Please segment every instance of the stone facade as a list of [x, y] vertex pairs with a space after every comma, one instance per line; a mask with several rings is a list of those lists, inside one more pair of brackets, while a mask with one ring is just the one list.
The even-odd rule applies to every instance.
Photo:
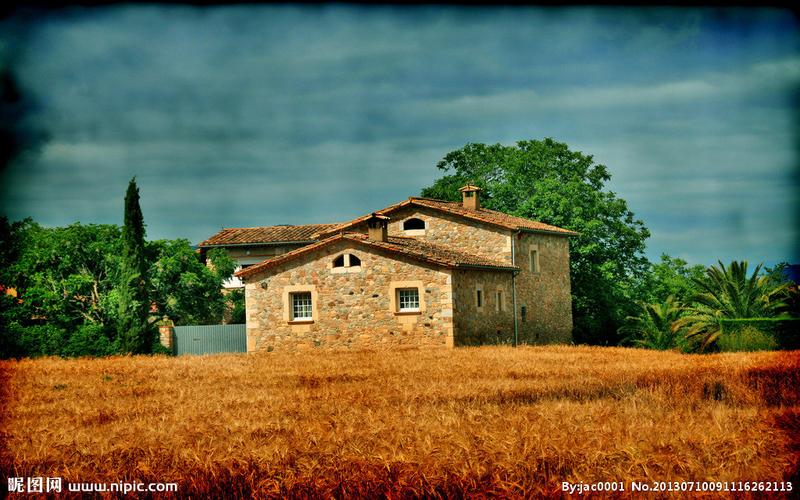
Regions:
[[[511, 232], [507, 230], [447, 213], [424, 207], [409, 206], [392, 213], [388, 228], [389, 235], [414, 237], [429, 242], [455, 248], [462, 251], [491, 258], [511, 265]], [[403, 230], [403, 223], [410, 218], [418, 218], [424, 221], [426, 225], [425, 230]], [[355, 230], [366, 232], [366, 224], [356, 226]]]
[[[453, 272], [454, 320], [454, 342], [455, 346], [491, 344], [514, 344], [514, 330], [512, 292], [512, 272], [468, 270], [457, 270]], [[478, 292], [480, 292], [480, 306], [478, 302]]]
[[[521, 232], [516, 235], [516, 246], [512, 257], [511, 243], [514, 232], [424, 207], [409, 206], [393, 213], [389, 226], [389, 235], [413, 237], [449, 246], [511, 264], [513, 256], [520, 270], [516, 278], [518, 339], [520, 343], [535, 344], [567, 342], [571, 341], [572, 319], [569, 262], [569, 241], [567, 237], [542, 233]], [[455, 299], [455, 345], [472, 345], [480, 343], [513, 342], [513, 297], [509, 274], [501, 272], [499, 278], [489, 272], [461, 271], [454, 274], [454, 295]], [[508, 310], [507, 319], [502, 319], [492, 310], [479, 312], [471, 305], [477, 293], [475, 288], [483, 282], [489, 287], [482, 294], [494, 306], [498, 281], [508, 280], [506, 297]], [[410, 218], [418, 218], [426, 222], [425, 230], [403, 230], [403, 223]], [[538, 269], [531, 271], [530, 264], [531, 250], [535, 250]], [[469, 296], [471, 300], [461, 300]]]
[[[271, 351], [291, 351], [318, 347], [338, 349], [357, 348], [375, 348], [406, 345], [411, 346], [446, 347], [453, 346], [453, 310], [451, 274], [449, 270], [427, 265], [398, 256], [387, 257], [374, 250], [342, 241], [298, 257], [258, 275], [248, 278], [245, 286], [248, 352]], [[291, 316], [291, 293], [311, 292], [313, 316], [312, 321], [292, 321]], [[398, 313], [396, 305], [396, 289], [412, 287], [419, 288], [420, 311], [416, 313]], [[340, 254], [357, 255], [362, 265], [342, 271], [333, 268], [333, 260]]]
[[[247, 314], [248, 352], [303, 349], [316, 347], [339, 349], [409, 345], [437, 347], [511, 343], [515, 342], [515, 314], [518, 341], [523, 344], [565, 343], [571, 340], [572, 321], [568, 234], [552, 234], [542, 230], [509, 229], [502, 225], [472, 219], [481, 215], [467, 217], [431, 207], [409, 204], [391, 212], [387, 232], [390, 237], [407, 237], [483, 258], [490, 265], [470, 266], [430, 264], [408, 255], [396, 255], [343, 238], [300, 253], [263, 270], [245, 274], [245, 291]], [[421, 311], [410, 314], [397, 312], [398, 288], [418, 288]], [[310, 294], [314, 316], [308, 321], [294, 321], [291, 316], [292, 294]], [[404, 222], [413, 218], [423, 220], [424, 228], [404, 229]], [[367, 233], [366, 221], [347, 228], [350, 232]], [[302, 246], [269, 249], [273, 257]], [[333, 259], [345, 254], [344, 267], [333, 267]], [[360, 266], [349, 266], [350, 254], [360, 259]], [[518, 271], [505, 270], [503, 266], [516, 267]]]
[[[572, 319], [569, 256], [569, 241], [567, 237], [538, 233], [523, 233], [517, 236], [515, 244], [516, 263], [520, 270], [516, 278], [519, 338], [521, 343], [537, 344], [567, 342], [571, 341]], [[525, 315], [521, 315], [524, 307]]]

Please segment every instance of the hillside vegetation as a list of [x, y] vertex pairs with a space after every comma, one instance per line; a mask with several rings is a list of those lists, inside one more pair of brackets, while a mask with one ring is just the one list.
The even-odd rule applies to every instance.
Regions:
[[793, 480], [797, 488], [800, 457], [800, 352], [731, 353], [701, 356], [633, 349], [577, 347], [483, 347], [435, 351], [237, 355], [205, 357], [120, 357], [66, 360], [54, 358], [0, 362], [3, 392], [0, 455], [2, 476], [60, 476], [66, 481], [178, 481], [179, 495], [250, 496], [379, 496], [484, 494], [490, 496], [559, 495], [561, 482], [655, 480], [772, 481]]

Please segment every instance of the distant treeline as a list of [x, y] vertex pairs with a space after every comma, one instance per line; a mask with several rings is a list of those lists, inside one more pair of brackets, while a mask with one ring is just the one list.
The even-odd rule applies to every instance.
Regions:
[[[52, 355], [72, 356], [89, 355], [100, 356], [124, 351], [120, 343], [118, 328], [121, 288], [125, 284], [122, 275], [122, 229], [115, 225], [85, 225], [77, 223], [66, 227], [46, 228], [29, 219], [11, 223], [4, 217], [0, 217], [0, 357]], [[151, 241], [145, 242], [146, 282], [149, 347], [151, 351], [158, 351], [156, 322], [165, 315], [176, 324], [216, 324], [233, 311], [232, 321], [244, 322], [242, 293], [222, 295], [221, 282], [232, 274], [235, 264], [224, 251], [208, 252], [214, 267], [207, 267], [185, 239]]]

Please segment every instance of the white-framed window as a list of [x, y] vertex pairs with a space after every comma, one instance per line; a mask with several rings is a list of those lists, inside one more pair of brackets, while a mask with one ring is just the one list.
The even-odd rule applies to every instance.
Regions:
[[292, 321], [309, 321], [313, 319], [312, 308], [312, 296], [311, 292], [292, 292], [290, 295], [292, 307]]
[[419, 288], [399, 288], [397, 291], [397, 296], [398, 312], [416, 312], [420, 310], [419, 295]]
[[425, 288], [425, 283], [420, 280], [404, 280], [402, 281], [390, 281], [388, 290], [389, 304], [389, 311], [394, 314], [423, 314], [426, 310], [426, 294], [422, 292]]
[[529, 260], [529, 270], [534, 273], [540, 272], [539, 255], [538, 248], [530, 249]]

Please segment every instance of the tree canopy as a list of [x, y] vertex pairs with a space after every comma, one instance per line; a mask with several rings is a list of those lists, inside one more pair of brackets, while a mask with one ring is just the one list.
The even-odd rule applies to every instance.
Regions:
[[482, 206], [515, 215], [537, 220], [578, 232], [579, 236], [571, 238], [570, 247], [574, 324], [573, 337], [577, 342], [599, 344], [616, 344], [619, 339], [618, 329], [636, 306], [632, 294], [637, 278], [647, 270], [649, 264], [643, 253], [649, 232], [642, 221], [636, 219], [626, 202], [605, 187], [611, 177], [605, 165], [595, 163], [592, 156], [569, 149], [568, 145], [549, 139], [519, 141], [513, 146], [472, 143], [447, 154], [436, 166], [445, 174], [422, 192], [422, 196], [456, 201], [460, 200], [458, 188], [470, 182], [482, 188]]
[[[117, 330], [120, 297], [118, 288], [122, 249], [121, 228], [115, 225], [85, 225], [76, 223], [65, 227], [45, 228], [29, 219], [11, 223], [4, 217], [0, 218], [0, 357], [48, 355], [105, 355], [122, 351]], [[147, 269], [148, 297], [158, 308], [147, 317], [149, 324], [166, 314], [177, 324], [219, 323], [228, 304], [221, 291], [221, 283], [232, 271], [230, 260], [222, 251], [214, 255], [212, 261], [217, 263], [213, 270], [204, 265], [187, 240], [160, 240], [146, 243], [144, 252]]]

